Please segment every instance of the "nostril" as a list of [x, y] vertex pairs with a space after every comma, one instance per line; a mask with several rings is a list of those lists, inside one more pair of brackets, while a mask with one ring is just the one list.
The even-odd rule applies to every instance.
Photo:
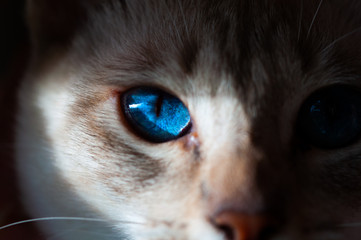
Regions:
[[248, 215], [242, 214], [235, 212], [230, 211], [228, 212], [223, 212], [214, 217], [211, 221], [214, 226], [221, 232], [222, 232], [227, 240], [265, 240], [269, 238], [276, 233], [276, 228], [274, 224], [267, 218], [263, 216], [253, 215]]

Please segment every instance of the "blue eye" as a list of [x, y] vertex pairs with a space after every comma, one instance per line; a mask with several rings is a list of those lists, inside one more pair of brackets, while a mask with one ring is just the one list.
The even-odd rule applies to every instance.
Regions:
[[135, 88], [128, 91], [123, 95], [122, 100], [125, 117], [128, 122], [139, 136], [151, 142], [159, 143], [173, 140], [181, 137], [188, 133], [191, 127], [191, 119], [188, 110], [182, 102], [178, 98], [159, 89], [147, 87], [138, 87], [140, 88]]
[[339, 148], [351, 144], [358, 139], [361, 131], [361, 96], [360, 92], [348, 86], [333, 86], [315, 92], [304, 103], [300, 110], [298, 121], [298, 125], [300, 133], [307, 142], [315, 147], [324, 148]]

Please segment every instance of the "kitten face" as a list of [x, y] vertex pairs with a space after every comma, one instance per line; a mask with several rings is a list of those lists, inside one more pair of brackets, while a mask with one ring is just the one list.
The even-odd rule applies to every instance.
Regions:
[[[29, 2], [29, 13], [34, 45], [34, 59], [21, 89], [17, 150], [19, 176], [26, 206], [33, 217], [78, 217], [91, 218], [95, 221], [49, 221], [40, 223], [48, 236], [60, 239], [275, 239], [358, 239], [361, 233], [358, 227], [351, 225], [361, 221], [360, 203], [361, 181], [360, 145], [357, 136], [339, 147], [319, 147], [307, 125], [300, 130], [300, 111], [312, 94], [332, 86], [348, 85], [343, 96], [354, 93], [350, 89], [360, 89], [361, 51], [357, 48], [361, 35], [356, 30], [361, 26], [357, 11], [361, 6], [357, 1], [334, 2], [240, 1], [143, 1], [64, 2], [64, 20], [75, 24], [63, 25], [38, 9], [51, 9], [46, 4]], [[168, 93], [181, 101], [188, 110], [191, 120], [191, 126], [184, 136], [168, 141], [157, 143], [145, 138], [134, 129], [124, 113], [123, 97], [131, 88], [152, 87]], [[67, 7], [78, 13], [70, 19], [66, 17]], [[52, 26], [60, 31], [49, 31]]]

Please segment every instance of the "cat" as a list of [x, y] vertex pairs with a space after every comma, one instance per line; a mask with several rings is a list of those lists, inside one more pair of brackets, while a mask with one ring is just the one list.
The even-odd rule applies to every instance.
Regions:
[[40, 227], [47, 239], [76, 240], [106, 239], [145, 240], [261, 240], [361, 239], [361, 163], [360, 159], [361, 105], [361, 20], [359, 0], [294, 0], [141, 0], [63, 1], [27, 0], [27, 16], [32, 42], [32, 58], [19, 91], [19, 108], [17, 120], [16, 149], [18, 177], [24, 206]]

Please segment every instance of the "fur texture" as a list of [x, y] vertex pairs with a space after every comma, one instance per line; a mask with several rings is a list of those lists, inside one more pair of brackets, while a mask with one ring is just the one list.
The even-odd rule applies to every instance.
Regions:
[[[272, 239], [359, 239], [361, 229], [351, 225], [361, 223], [361, 167], [359, 142], [344, 148], [327, 151], [308, 146], [299, 138], [296, 126], [297, 114], [302, 103], [313, 91], [337, 83], [348, 84], [360, 89], [361, 63], [361, 2], [357, 0], [336, 1], [232, 0], [159, 0], [60, 1], [54, 6], [52, 1], [28, 0], [28, 16], [33, 42], [33, 56], [28, 73], [19, 93], [20, 107], [18, 119], [17, 152], [19, 178], [25, 205], [33, 217], [79, 217], [97, 219], [102, 221], [55, 220], [38, 222], [49, 239], [121, 239], [138, 240], [173, 239], [177, 240]], [[179, 97], [189, 109], [193, 125], [191, 133], [177, 140], [160, 144], [149, 143], [136, 135], [127, 125], [120, 109], [120, 94], [129, 88], [144, 85], [157, 86]], [[233, 211], [242, 214], [249, 229], [244, 236], [232, 234], [221, 225], [214, 224], [215, 216], [224, 211]], [[270, 219], [270, 230], [262, 235], [254, 228], [251, 220], [254, 216]]]

